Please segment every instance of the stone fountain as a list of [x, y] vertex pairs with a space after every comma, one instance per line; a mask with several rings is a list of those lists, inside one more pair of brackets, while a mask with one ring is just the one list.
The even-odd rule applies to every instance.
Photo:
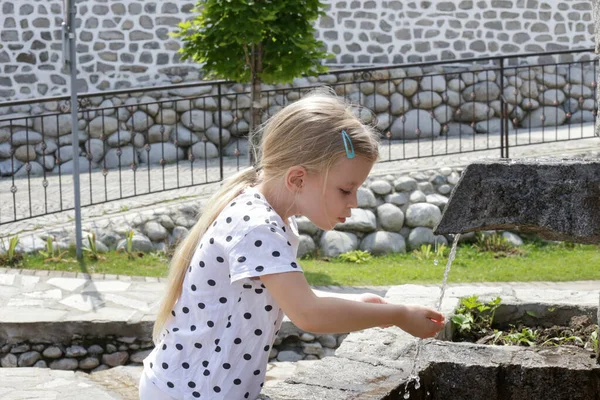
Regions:
[[[266, 388], [265, 393], [271, 400], [312, 399], [350, 400], [443, 399], [488, 400], [521, 399], [568, 400], [600, 400], [600, 367], [589, 351], [575, 347], [538, 347], [494, 346], [451, 342], [453, 326], [449, 323], [436, 339], [423, 341], [416, 363], [420, 382], [419, 387], [410, 384], [418, 344], [414, 338], [395, 327], [384, 329], [377, 328], [351, 334], [336, 352], [336, 357], [330, 357], [297, 369], [294, 375], [281, 384]], [[507, 160], [476, 163], [468, 165], [454, 190], [435, 233], [450, 235], [485, 230], [505, 230], [531, 233], [545, 239], [591, 244], [600, 244], [600, 161], [546, 159], [538, 161]], [[573, 316], [585, 315], [597, 324], [598, 318], [598, 291], [532, 290], [500, 284], [496, 287], [454, 286], [449, 288], [440, 310], [450, 316], [458, 304], [459, 298], [475, 294], [483, 298], [502, 297], [502, 306], [496, 311], [495, 324], [510, 324], [518, 321], [534, 323], [543, 326], [566, 325]], [[391, 289], [386, 296], [389, 302], [416, 303], [434, 307], [440, 288], [411, 285], [403, 285]]]

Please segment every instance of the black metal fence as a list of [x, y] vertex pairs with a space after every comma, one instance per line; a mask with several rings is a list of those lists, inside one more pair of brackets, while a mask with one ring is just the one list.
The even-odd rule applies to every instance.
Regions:
[[[79, 133], [79, 154], [73, 154], [68, 96], [0, 103], [0, 225], [44, 215], [73, 209], [72, 159], [79, 156], [81, 171], [81, 205], [87, 206], [170, 190], [216, 182], [247, 165], [247, 137], [251, 98], [242, 85], [224, 81], [114, 91], [81, 95], [78, 103]], [[262, 94], [263, 120], [318, 86], [326, 85], [355, 104], [357, 116], [381, 131], [381, 162], [494, 150], [498, 150], [498, 157], [509, 157], [511, 147], [595, 137], [593, 125], [597, 115], [596, 87], [597, 61], [592, 49], [543, 54], [548, 61], [542, 65], [522, 64], [533, 54], [334, 71], [319, 77], [300, 78], [294, 85], [266, 86]], [[564, 57], [579, 54], [579, 61], [549, 60], [550, 56]]]

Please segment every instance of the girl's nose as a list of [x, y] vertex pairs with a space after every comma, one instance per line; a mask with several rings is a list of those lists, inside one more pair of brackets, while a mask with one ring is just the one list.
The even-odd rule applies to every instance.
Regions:
[[356, 192], [353, 196], [352, 194], [350, 201], [348, 205], [349, 208], [356, 208], [358, 205], [357, 194]]

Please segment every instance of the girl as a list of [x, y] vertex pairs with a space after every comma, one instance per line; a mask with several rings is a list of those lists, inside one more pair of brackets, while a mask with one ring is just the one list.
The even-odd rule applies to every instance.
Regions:
[[303, 215], [321, 229], [329, 230], [350, 216], [352, 207], [357, 207], [357, 190], [366, 179], [378, 155], [378, 135], [358, 120], [346, 104], [331, 94], [314, 93], [286, 107], [268, 121], [264, 129], [259, 167], [246, 169], [227, 181], [211, 199], [199, 220], [179, 247], [172, 261], [167, 289], [152, 333], [156, 347], [144, 361], [144, 370], [140, 383], [141, 400], [166, 399], [225, 399], [230, 400], [255, 399], [262, 388], [269, 355], [285, 313], [301, 330], [318, 333], [343, 333], [384, 325], [396, 325], [411, 334], [422, 338], [434, 336], [443, 327], [444, 315], [426, 307], [388, 304], [376, 295], [367, 295], [356, 301], [317, 296], [310, 288], [296, 259], [299, 237], [294, 215]]

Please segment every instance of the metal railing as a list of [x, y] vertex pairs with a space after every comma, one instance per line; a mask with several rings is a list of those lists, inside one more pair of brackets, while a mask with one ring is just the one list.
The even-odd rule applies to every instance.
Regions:
[[[71, 149], [69, 96], [0, 103], [0, 110], [12, 110], [12, 115], [0, 115], [0, 225], [72, 209], [71, 158], [80, 157], [82, 207], [171, 190], [218, 182], [247, 164], [247, 135], [250, 106], [249, 93], [240, 86], [226, 80], [84, 94], [79, 96], [80, 154], [73, 155]], [[359, 106], [355, 112], [366, 122], [374, 124], [381, 133], [381, 162], [494, 150], [502, 157], [509, 157], [511, 147], [594, 137], [593, 123], [597, 117], [596, 84], [597, 61], [591, 48], [574, 51], [504, 56], [332, 71], [319, 79], [309, 78], [300, 86], [267, 87], [262, 93], [263, 120], [318, 86], [325, 85]], [[519, 60], [539, 56], [566, 56], [590, 52], [589, 60], [548, 62], [543, 65], [520, 65]]]

